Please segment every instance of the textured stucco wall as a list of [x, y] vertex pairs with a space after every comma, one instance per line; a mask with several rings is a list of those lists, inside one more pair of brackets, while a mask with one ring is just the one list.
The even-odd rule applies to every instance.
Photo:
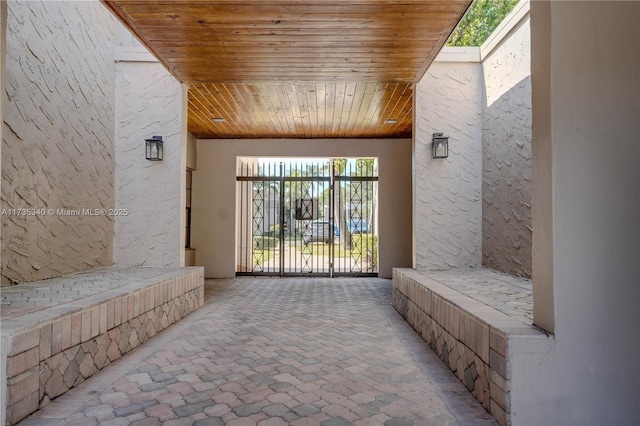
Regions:
[[[6, 10], [7, 12], [6, 2], [0, 2], [0, 88], [2, 88], [2, 92], [0, 94], [0, 114], [3, 110], [5, 95], [4, 86], [5, 88], [5, 76], [6, 40]], [[0, 140], [3, 139], [4, 131], [4, 125], [0, 125]], [[2, 250], [0, 250], [0, 265], [2, 265]], [[1, 152], [3, 143], [0, 143], [0, 160], [2, 157]], [[0, 177], [1, 175], [2, 165], [2, 161], [0, 161]], [[0, 222], [0, 242], [1, 240], [1, 235], [2, 227]], [[0, 398], [1, 400], [4, 394], [0, 393]], [[1, 183], [1, 178], [0, 179], [0, 185]]]
[[[447, 269], [457, 267], [478, 267], [481, 263], [481, 246], [482, 134], [482, 72], [480, 64], [462, 63], [434, 62], [420, 82], [416, 84], [415, 143], [414, 161], [415, 267], [419, 270]], [[449, 137], [449, 157], [445, 159], [431, 159], [431, 139], [434, 132], [442, 132]]]
[[3, 104], [2, 177], [2, 209], [44, 209], [46, 213], [36, 216], [2, 215], [2, 284], [42, 279], [111, 264], [113, 249], [113, 219], [107, 215], [93, 216], [64, 216], [55, 210], [105, 209], [114, 208], [114, 87], [113, 39], [115, 20], [99, 2], [53, 2], [9, 1], [7, 7], [5, 98]]
[[528, 14], [511, 33], [483, 62], [485, 93], [482, 130], [483, 168], [482, 241], [483, 265], [512, 275], [531, 277], [532, 259], [532, 236], [531, 207], [532, 202], [531, 129], [531, 64], [529, 19]]
[[[115, 224], [115, 261], [117, 266], [180, 266], [180, 258], [185, 248], [181, 245], [181, 214], [184, 209], [181, 197], [181, 175], [185, 173], [182, 166], [183, 113], [183, 93], [181, 84], [158, 63], [148, 62], [118, 62], [116, 68], [116, 207], [127, 210], [126, 215], [117, 217]], [[162, 135], [164, 140], [164, 161], [154, 162], [145, 159], [144, 140], [155, 135]]]

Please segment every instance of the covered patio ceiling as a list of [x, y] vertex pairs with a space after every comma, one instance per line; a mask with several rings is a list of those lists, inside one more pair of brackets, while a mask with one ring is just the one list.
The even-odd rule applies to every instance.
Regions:
[[470, 4], [471, 0], [326, 0], [314, 2], [306, 0], [220, 0], [216, 1], [144, 0], [101, 0], [165, 66], [177, 79], [189, 85], [188, 131], [199, 138], [410, 138], [412, 130], [413, 84], [419, 80], [435, 57]]

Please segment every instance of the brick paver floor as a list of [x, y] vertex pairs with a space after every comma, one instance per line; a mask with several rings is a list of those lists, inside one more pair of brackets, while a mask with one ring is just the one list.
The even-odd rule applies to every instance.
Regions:
[[496, 425], [492, 418], [390, 305], [391, 281], [382, 279], [279, 279], [245, 278], [224, 280], [207, 280], [205, 284], [205, 306], [125, 356], [23, 421], [22, 425], [238, 425]]

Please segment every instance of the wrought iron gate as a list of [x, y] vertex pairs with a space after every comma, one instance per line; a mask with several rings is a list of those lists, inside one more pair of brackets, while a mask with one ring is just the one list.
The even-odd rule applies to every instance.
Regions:
[[249, 158], [239, 158], [238, 162], [237, 191], [238, 233], [237, 231], [236, 275], [312, 276], [340, 276], [349, 275], [378, 276], [377, 204], [377, 160], [373, 159], [296, 160], [292, 159], [280, 160]]

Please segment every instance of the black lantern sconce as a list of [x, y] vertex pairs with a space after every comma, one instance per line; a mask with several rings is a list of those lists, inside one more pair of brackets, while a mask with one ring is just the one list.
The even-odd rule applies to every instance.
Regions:
[[162, 136], [152, 136], [152, 139], [145, 139], [146, 145], [146, 159], [150, 161], [163, 161], [163, 141]]
[[448, 141], [449, 137], [443, 135], [443, 133], [433, 133], [432, 146], [432, 159], [442, 159], [448, 157]]

